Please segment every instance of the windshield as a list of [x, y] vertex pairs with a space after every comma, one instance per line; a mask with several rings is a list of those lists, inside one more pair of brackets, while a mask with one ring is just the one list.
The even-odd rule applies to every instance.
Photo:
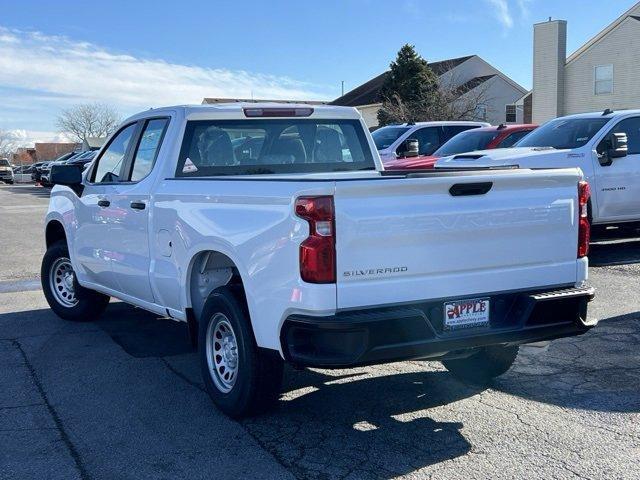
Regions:
[[5, 159], [0, 159], [0, 166], [5, 167], [10, 166], [9, 161]]
[[578, 118], [564, 119], [560, 118], [548, 122], [532, 132], [515, 145], [517, 147], [552, 147], [556, 149], [572, 149], [582, 147], [611, 119], [607, 118]]
[[491, 140], [497, 137], [498, 133], [497, 131], [486, 131], [468, 130], [456, 135], [435, 151], [433, 155], [437, 157], [442, 157], [479, 150], [484, 150]]
[[389, 126], [375, 130], [372, 134], [377, 150], [382, 150], [387, 148], [393, 144], [397, 139], [410, 129], [409, 127]]

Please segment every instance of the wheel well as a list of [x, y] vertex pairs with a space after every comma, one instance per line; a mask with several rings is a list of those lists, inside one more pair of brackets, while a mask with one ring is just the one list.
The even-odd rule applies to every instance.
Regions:
[[47, 248], [59, 241], [63, 239], [66, 243], [66, 236], [64, 228], [60, 222], [55, 220], [51, 220], [47, 225], [45, 233], [46, 244]]
[[212, 291], [221, 286], [228, 285], [236, 285], [243, 287], [241, 276], [234, 262], [228, 256], [216, 251], [203, 251], [196, 255], [191, 263], [190, 277], [188, 284], [188, 293], [190, 297], [190, 303], [196, 318], [199, 319], [205, 303], [208, 297]]

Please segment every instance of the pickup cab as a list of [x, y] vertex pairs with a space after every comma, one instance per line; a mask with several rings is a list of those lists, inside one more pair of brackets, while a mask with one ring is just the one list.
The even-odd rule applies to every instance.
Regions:
[[457, 378], [483, 383], [509, 370], [521, 345], [584, 333], [597, 323], [587, 317], [587, 304], [595, 292], [586, 284], [588, 227], [586, 220], [587, 187], [578, 168], [539, 171], [515, 168], [386, 175], [371, 137], [357, 110], [345, 107], [238, 103], [228, 105], [170, 107], [150, 110], [125, 120], [84, 172], [75, 165], [54, 165], [51, 173], [54, 184], [45, 223], [46, 253], [42, 261], [41, 284], [50, 307], [62, 318], [78, 321], [95, 320], [112, 297], [185, 324], [198, 351], [203, 380], [214, 403], [229, 416], [240, 417], [264, 410], [278, 399], [284, 361], [302, 367], [338, 368], [410, 359], [440, 360]]
[[588, 206], [590, 223], [600, 226], [640, 222], [640, 110], [625, 110], [614, 112], [608, 109], [606, 111], [565, 116], [549, 121], [525, 137], [511, 149], [478, 151], [442, 158], [436, 163], [436, 167], [452, 168], [495, 167], [515, 165], [525, 168], [557, 168], [576, 167], [580, 168], [591, 186], [593, 193]]

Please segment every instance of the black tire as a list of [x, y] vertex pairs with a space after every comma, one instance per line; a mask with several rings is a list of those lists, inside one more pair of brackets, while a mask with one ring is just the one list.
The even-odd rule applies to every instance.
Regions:
[[507, 372], [511, 367], [515, 361], [520, 347], [516, 346], [496, 346], [484, 347], [478, 352], [468, 357], [460, 359], [443, 360], [442, 363], [453, 376], [462, 381], [469, 383], [482, 385], [488, 383], [495, 378]]
[[[283, 361], [277, 351], [259, 349], [256, 344], [245, 299], [241, 289], [227, 286], [222, 286], [213, 291], [205, 303], [199, 323], [198, 346], [202, 377], [207, 391], [214, 404], [223, 412], [233, 418], [242, 418], [262, 413], [274, 406], [280, 394], [283, 371]], [[220, 330], [229, 332], [229, 326], [234, 337], [236, 348], [236, 367], [222, 373], [233, 372], [231, 378], [223, 379], [215, 362], [216, 352], [224, 354], [221, 344], [224, 338], [215, 336]], [[219, 361], [224, 363], [226, 356], [218, 355]], [[216, 337], [221, 340], [216, 347]], [[206, 342], [209, 336], [209, 346]]]
[[[110, 297], [80, 286], [73, 274], [72, 281], [74, 303], [68, 297], [66, 302], [62, 299], [62, 295], [67, 292], [62, 291], [64, 281], [54, 275], [55, 279], [51, 279], [52, 270], [69, 258], [68, 248], [65, 241], [61, 240], [50, 246], [43, 257], [41, 269], [41, 283], [45, 297], [51, 309], [60, 317], [66, 320], [77, 321], [88, 321], [95, 320], [104, 310], [109, 303]], [[61, 293], [53, 292], [54, 285], [58, 287]]]

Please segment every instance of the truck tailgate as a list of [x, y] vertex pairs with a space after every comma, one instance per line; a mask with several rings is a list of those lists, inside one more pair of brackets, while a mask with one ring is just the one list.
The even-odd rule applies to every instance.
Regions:
[[577, 184], [581, 177], [579, 169], [517, 170], [481, 174], [433, 175], [415, 178], [385, 178], [375, 181], [336, 181], [335, 197], [337, 269], [337, 307], [342, 309], [374, 304], [381, 305], [422, 300], [457, 297], [546, 286], [574, 284], [577, 277], [577, 243], [578, 229]]

